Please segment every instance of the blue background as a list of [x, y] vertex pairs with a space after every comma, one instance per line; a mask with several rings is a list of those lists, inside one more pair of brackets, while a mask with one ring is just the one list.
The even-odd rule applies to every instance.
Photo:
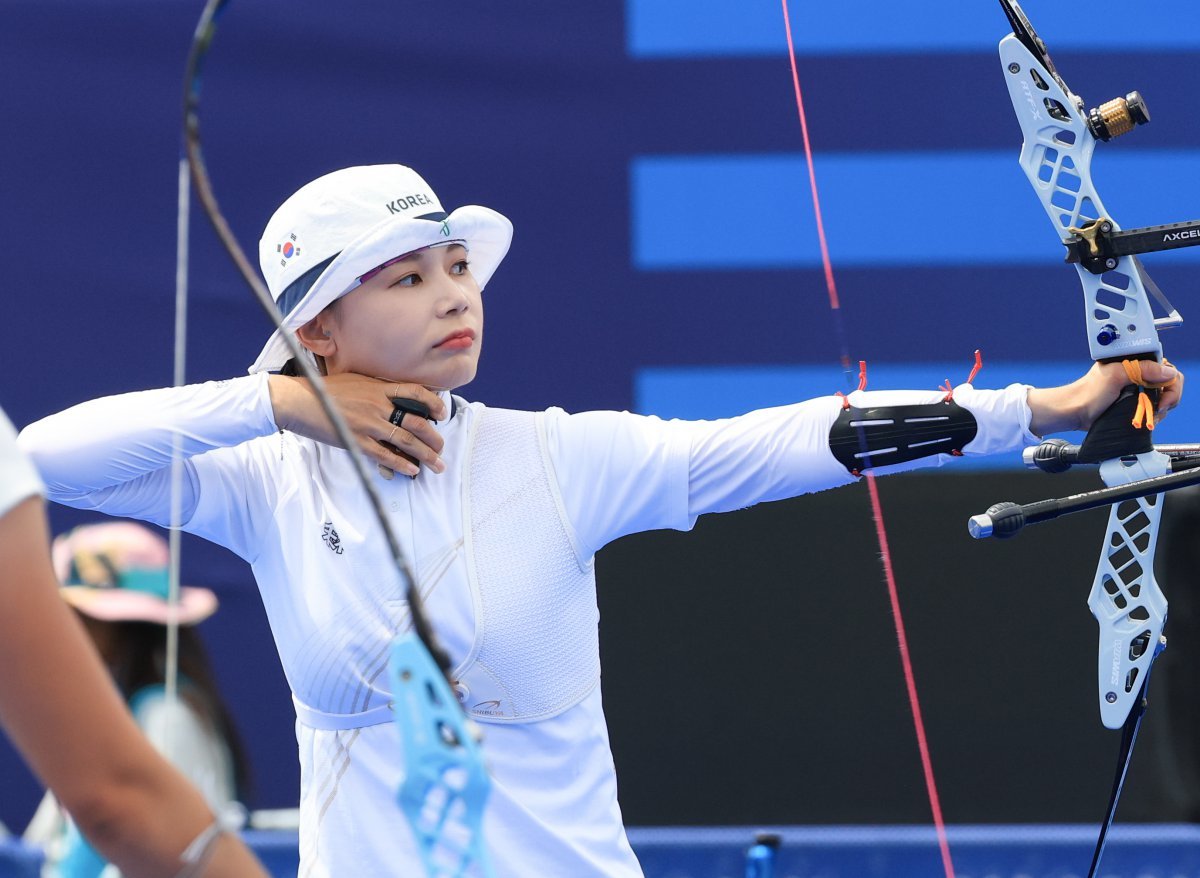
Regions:
[[[201, 119], [214, 186], [235, 232], [250, 251], [273, 207], [304, 182], [339, 166], [400, 160], [421, 170], [448, 206], [474, 202], [497, 208], [516, 223], [513, 250], [487, 290], [488, 340], [480, 376], [465, 395], [515, 407], [624, 408], [691, 417], [716, 416], [845, 388], [816, 242], [779, 5], [771, 0], [490, 3], [415, 4], [368, 0], [329, 3], [248, 0], [230, 5], [209, 61]], [[911, 5], [867, 0], [853, 4], [793, 4], [792, 13], [820, 186], [852, 358], [871, 361], [871, 387], [933, 386], [965, 377], [977, 347], [989, 363], [978, 383], [1057, 383], [1087, 368], [1078, 283], [1016, 161], [1020, 137], [994, 51], [1008, 27], [996, 3], [952, 0]], [[0, 3], [0, 243], [7, 342], [0, 402], [18, 425], [93, 396], [170, 383], [180, 79], [199, 3], [176, 0], [5, 0]], [[1095, 0], [1086, 20], [1067, 4], [1030, 0], [1027, 7], [1070, 85], [1094, 104], [1137, 87], [1148, 97], [1154, 123], [1100, 150], [1095, 167], [1098, 190], [1124, 227], [1188, 219], [1200, 212], [1200, 115], [1192, 77], [1200, 51], [1200, 6], [1180, 0], [1141, 5]], [[203, 628], [252, 751], [259, 807], [293, 805], [296, 786], [290, 704], [248, 570], [225, 551], [187, 539], [184, 579], [217, 588], [225, 609]], [[268, 325], [199, 216], [193, 222], [188, 380], [241, 375], [268, 336]], [[0, 820], [20, 828], [36, 803], [37, 786], [0, 744]], [[1158, 283], [1188, 315], [1198, 251], [1146, 259]], [[1197, 343], [1187, 324], [1164, 339], [1168, 354], [1186, 363]], [[1200, 421], [1180, 411], [1161, 429], [1166, 440], [1196, 438]], [[86, 519], [68, 510], [53, 509], [56, 530]]]

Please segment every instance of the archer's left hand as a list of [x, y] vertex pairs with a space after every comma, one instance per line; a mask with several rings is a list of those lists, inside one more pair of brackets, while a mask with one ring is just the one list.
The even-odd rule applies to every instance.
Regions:
[[[1054, 388], [1036, 388], [1029, 390], [1028, 401], [1032, 413], [1030, 431], [1039, 436], [1070, 430], [1087, 431], [1097, 417], [1115, 401], [1123, 388], [1131, 383], [1122, 363], [1095, 364], [1084, 376], [1068, 385]], [[1155, 413], [1160, 420], [1181, 401], [1185, 376], [1172, 366], [1148, 360], [1140, 362], [1143, 380], [1150, 384], [1172, 383], [1161, 390]]]

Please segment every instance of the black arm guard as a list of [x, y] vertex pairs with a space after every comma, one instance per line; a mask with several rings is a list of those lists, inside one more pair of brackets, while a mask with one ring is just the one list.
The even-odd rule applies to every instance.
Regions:
[[869, 408], [845, 407], [830, 429], [829, 444], [833, 455], [853, 475], [859, 475], [862, 470], [906, 462], [940, 453], [961, 454], [961, 449], [977, 435], [977, 426], [974, 415], [950, 399], [935, 403]]

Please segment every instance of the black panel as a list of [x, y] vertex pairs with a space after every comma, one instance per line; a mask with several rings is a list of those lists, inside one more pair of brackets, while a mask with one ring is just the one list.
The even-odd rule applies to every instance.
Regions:
[[[928, 823], [930, 816], [865, 486], [858, 486], [701, 520], [691, 534], [660, 532], [629, 537], [605, 549], [599, 558], [605, 695], [625, 817], [632, 824], [851, 823]], [[879, 482], [903, 612], [945, 817], [948, 822], [1092, 822], [1102, 815], [1120, 738], [1100, 725], [1095, 692], [1096, 626], [1085, 604], [1104, 531], [1104, 512], [1089, 512], [1031, 529], [1010, 542], [973, 541], [965, 520], [997, 500], [1027, 501], [1096, 487], [1095, 472], [1053, 476], [1019, 473], [908, 474]], [[1135, 754], [1125, 808], [1140, 819], [1186, 819], [1180, 807], [1159, 795], [1163, 775], [1150, 763], [1168, 758], [1149, 744]], [[1155, 678], [1145, 734], [1168, 721], [1156, 702], [1172, 671], [1166, 665]]]

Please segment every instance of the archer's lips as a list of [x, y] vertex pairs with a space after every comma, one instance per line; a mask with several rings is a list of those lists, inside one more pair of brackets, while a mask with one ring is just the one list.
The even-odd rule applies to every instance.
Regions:
[[452, 333], [434, 346], [435, 349], [450, 350], [456, 350], [467, 349], [473, 345], [476, 335], [473, 329], [463, 329]]

